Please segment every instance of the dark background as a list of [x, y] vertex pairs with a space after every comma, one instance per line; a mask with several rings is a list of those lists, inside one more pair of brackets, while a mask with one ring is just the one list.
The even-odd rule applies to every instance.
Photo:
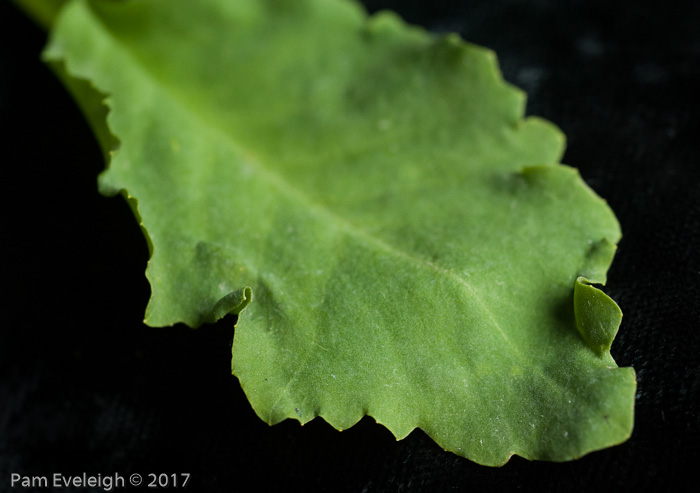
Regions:
[[190, 491], [313, 490], [342, 491], [488, 491], [497, 489], [686, 491], [698, 485], [700, 381], [700, 179], [698, 109], [700, 85], [700, 2], [512, 0], [504, 1], [365, 1], [369, 9], [392, 8], [408, 20], [437, 32], [458, 31], [467, 40], [496, 50], [506, 79], [529, 92], [528, 112], [555, 121], [569, 137], [564, 162], [579, 168], [584, 179], [609, 202], [621, 222], [624, 235], [606, 289], [626, 313], [612, 352], [620, 366], [634, 366], [638, 376], [635, 431], [627, 443], [563, 464], [531, 462], [515, 457], [503, 468], [482, 467], [440, 449], [419, 430], [400, 443], [369, 417], [341, 434], [318, 419], [303, 427], [291, 421], [270, 428], [255, 416], [230, 369], [230, 321], [192, 331], [186, 327], [150, 328], [141, 323], [150, 290], [144, 276], [147, 247], [125, 201], [98, 196], [95, 176], [103, 168], [101, 154], [79, 112], [53, 75], [38, 59], [45, 35], [5, 0], [0, 0], [0, 162], [2, 166], [2, 324], [0, 328], [0, 490], [9, 489], [10, 473], [37, 475], [89, 473], [192, 473]]

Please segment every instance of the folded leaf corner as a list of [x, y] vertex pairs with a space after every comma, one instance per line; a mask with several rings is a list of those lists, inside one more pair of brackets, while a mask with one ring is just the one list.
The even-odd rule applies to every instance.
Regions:
[[591, 280], [581, 276], [576, 279], [574, 290], [574, 311], [577, 329], [586, 343], [599, 357], [609, 351], [622, 319], [622, 313], [618, 305], [602, 291], [591, 285]]
[[230, 293], [221, 298], [214, 306], [206, 319], [206, 323], [214, 323], [227, 315], [237, 315], [247, 307], [250, 302], [252, 302], [252, 288], [247, 286]]

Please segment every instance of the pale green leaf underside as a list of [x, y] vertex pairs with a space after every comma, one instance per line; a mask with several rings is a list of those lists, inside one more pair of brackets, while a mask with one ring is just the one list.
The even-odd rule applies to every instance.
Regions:
[[[621, 231], [607, 205], [587, 188], [575, 170], [558, 164], [565, 140], [554, 126], [536, 118], [523, 119], [524, 94], [502, 82], [492, 52], [449, 37], [436, 38], [385, 13], [369, 19], [354, 2], [327, 0], [146, 0], [109, 3], [74, 1], [63, 10], [44, 56], [108, 96], [108, 127], [120, 144], [99, 184], [105, 193], [127, 192], [153, 247], [147, 273], [153, 291], [145, 320], [153, 326], [184, 322], [193, 327], [241, 310], [234, 340], [233, 368], [258, 416], [272, 424], [291, 417], [304, 423], [319, 415], [341, 430], [369, 414], [401, 438], [419, 426], [445, 448], [483, 464], [502, 465], [513, 453], [532, 459], [566, 460], [626, 440], [632, 429], [635, 382], [633, 369], [617, 368], [608, 351], [621, 317], [617, 305], [589, 282], [603, 282]], [[92, 104], [85, 84], [72, 86], [83, 107]], [[104, 122], [93, 121], [99, 136], [108, 134]]]

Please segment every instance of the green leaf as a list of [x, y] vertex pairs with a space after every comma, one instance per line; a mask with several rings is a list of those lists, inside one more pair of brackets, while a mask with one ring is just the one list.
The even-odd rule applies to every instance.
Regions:
[[61, 8], [69, 0], [10, 0], [19, 7], [40, 26], [46, 29], [50, 28], [53, 24]]
[[[501, 465], [514, 453], [530, 459], [567, 460], [623, 441], [631, 434], [635, 385], [633, 369], [617, 367], [608, 351], [621, 317], [616, 304], [590, 283], [603, 283], [621, 231], [611, 210], [584, 183], [576, 170], [559, 164], [565, 138], [553, 125], [538, 118], [523, 119], [525, 95], [502, 81], [493, 53], [450, 36], [435, 37], [385, 12], [369, 19], [355, 3], [336, 0], [147, 0], [116, 3], [74, 0], [62, 11], [44, 56], [60, 70], [86, 82], [69, 85], [89, 115], [112, 162], [99, 181], [103, 193], [125, 193], [142, 223], [153, 253], [146, 273], [153, 289], [145, 322], [158, 326], [183, 322], [194, 327], [240, 311], [234, 342], [232, 367], [258, 416], [271, 424], [291, 417], [305, 423], [319, 415], [337, 429], [347, 429], [368, 413], [402, 439], [418, 426], [444, 448], [483, 464]], [[97, 91], [107, 95], [107, 126], [99, 116]]]

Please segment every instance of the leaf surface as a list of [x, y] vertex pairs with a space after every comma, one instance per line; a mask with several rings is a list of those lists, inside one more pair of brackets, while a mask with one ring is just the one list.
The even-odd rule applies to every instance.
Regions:
[[[502, 81], [493, 53], [450, 36], [435, 37], [385, 12], [369, 19], [355, 3], [332, 0], [245, 0], [93, 2], [74, 0], [61, 12], [44, 57], [71, 75], [65, 79], [90, 117], [111, 164], [99, 179], [103, 193], [125, 193], [142, 223], [152, 254], [146, 273], [153, 289], [145, 322], [159, 326], [183, 322], [194, 327], [229, 313], [239, 314], [231, 365], [258, 416], [271, 424], [291, 417], [305, 423], [319, 415], [337, 429], [347, 429], [368, 413], [402, 439], [418, 426], [445, 448], [482, 464], [501, 465], [514, 453], [530, 459], [567, 460], [625, 440], [632, 431], [635, 380], [632, 368], [618, 368], [608, 352], [622, 315], [612, 300], [590, 284], [603, 282], [621, 232], [612, 211], [585, 185], [576, 170], [559, 164], [565, 138], [551, 123], [523, 116], [525, 95]], [[97, 92], [107, 95], [108, 116], [95, 109]]]

